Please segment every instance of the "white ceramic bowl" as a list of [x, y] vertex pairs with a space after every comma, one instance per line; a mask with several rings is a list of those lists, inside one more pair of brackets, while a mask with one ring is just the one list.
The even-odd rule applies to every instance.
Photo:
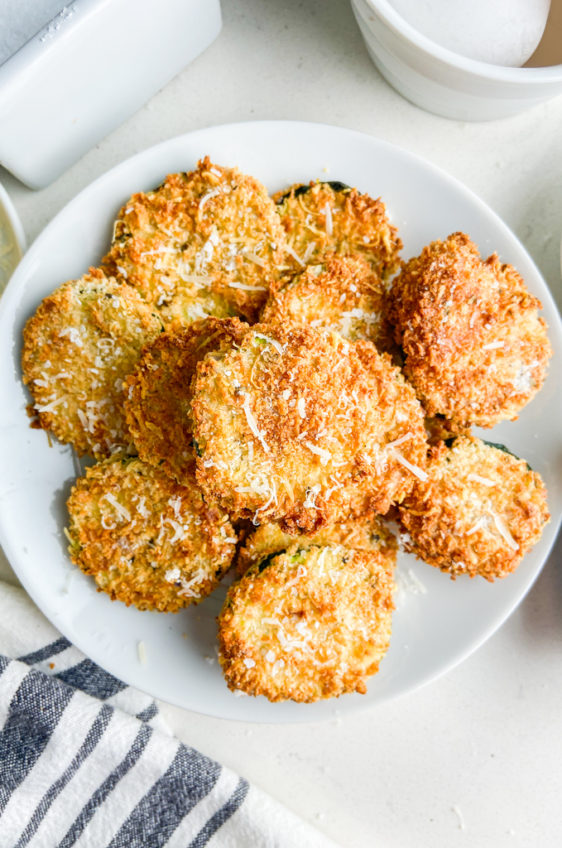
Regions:
[[16, 210], [8, 194], [0, 183], [0, 295], [24, 253], [26, 244], [24, 231]]
[[520, 68], [497, 66], [461, 56], [443, 47], [417, 31], [385, 0], [351, 0], [351, 4], [371, 57], [381, 74], [396, 90], [413, 103], [429, 111], [445, 117], [466, 121], [491, 120], [516, 114], [552, 97], [562, 93], [562, 64], [546, 67]]

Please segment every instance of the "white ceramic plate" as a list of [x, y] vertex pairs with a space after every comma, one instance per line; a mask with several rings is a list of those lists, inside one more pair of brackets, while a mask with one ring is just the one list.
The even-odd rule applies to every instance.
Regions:
[[[539, 572], [554, 539], [562, 508], [562, 432], [560, 409], [562, 362], [562, 326], [552, 299], [532, 260], [506, 226], [472, 193], [436, 168], [404, 151], [370, 137], [343, 129], [303, 123], [261, 122], [211, 128], [167, 141], [122, 163], [82, 192], [55, 218], [28, 251], [5, 292], [0, 309], [0, 534], [6, 553], [25, 588], [54, 625], [92, 659], [123, 680], [162, 699], [202, 713], [231, 719], [280, 722], [321, 719], [375, 704], [418, 687], [453, 667], [492, 634], [521, 600]], [[46, 434], [29, 429], [25, 408], [28, 399], [21, 384], [19, 362], [22, 327], [42, 299], [63, 281], [81, 275], [89, 265], [97, 263], [109, 245], [115, 213], [132, 192], [157, 186], [168, 172], [190, 169], [205, 153], [221, 164], [234, 165], [262, 180], [272, 190], [315, 178], [341, 180], [384, 200], [404, 242], [403, 257], [414, 255], [428, 242], [460, 229], [469, 233], [485, 256], [494, 251], [521, 271], [531, 291], [541, 298], [555, 352], [547, 384], [516, 422], [498, 426], [487, 434], [527, 459], [546, 479], [552, 520], [539, 543], [513, 575], [492, 585], [480, 579], [451, 581], [444, 574], [404, 554], [398, 560], [401, 575], [419, 580], [425, 591], [402, 590], [398, 595], [391, 648], [378, 675], [370, 680], [367, 696], [353, 695], [312, 705], [271, 704], [262, 698], [236, 697], [226, 689], [215, 656], [215, 619], [225, 592], [218, 592], [199, 606], [175, 615], [141, 612], [124, 606], [95, 591], [93, 583], [69, 564], [63, 532], [66, 498], [75, 475], [71, 451], [59, 445], [49, 447]], [[142, 663], [137, 643], [143, 642], [147, 656]]]

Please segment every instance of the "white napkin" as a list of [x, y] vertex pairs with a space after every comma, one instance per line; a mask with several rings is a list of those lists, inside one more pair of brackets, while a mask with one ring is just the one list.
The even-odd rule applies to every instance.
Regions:
[[85, 657], [49, 624], [22, 589], [0, 582], [0, 846], [43, 848], [177, 848], [187, 848], [335, 848], [335, 844], [241, 777], [171, 736], [152, 698], [122, 683]]

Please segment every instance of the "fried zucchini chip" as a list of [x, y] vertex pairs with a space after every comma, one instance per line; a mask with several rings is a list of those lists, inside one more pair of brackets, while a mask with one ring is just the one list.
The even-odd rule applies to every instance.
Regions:
[[406, 548], [428, 563], [455, 577], [466, 574], [472, 577], [479, 575], [490, 581], [503, 577], [515, 570], [522, 558], [540, 538], [543, 529], [549, 519], [546, 488], [539, 474], [531, 470], [525, 461], [514, 456], [503, 447], [468, 436], [460, 436], [447, 443], [442, 442], [431, 449], [427, 468], [428, 478], [425, 482], [417, 480], [412, 491], [399, 508], [401, 523], [412, 539]]
[[307, 185], [298, 184], [274, 195], [285, 233], [289, 249], [287, 260], [289, 269], [295, 272], [302, 271], [306, 265], [322, 263], [328, 254], [360, 254], [366, 259], [381, 278], [386, 279], [397, 271], [400, 266], [399, 251], [403, 247], [395, 227], [390, 224], [384, 203], [339, 182], [312, 182]]
[[542, 303], [527, 291], [523, 279], [512, 266], [501, 263], [495, 253], [483, 262], [476, 247], [466, 234], [456, 232], [443, 241], [436, 241], [424, 248], [420, 256], [410, 260], [393, 283], [390, 295], [390, 320], [395, 326], [396, 340], [402, 347], [405, 357], [404, 372], [413, 385], [429, 416], [442, 415], [462, 428], [473, 425], [491, 427], [501, 420], [514, 420], [542, 385], [551, 351], [544, 320], [537, 315]]
[[195, 456], [192, 441], [193, 426], [191, 408], [192, 393], [191, 382], [195, 374], [196, 364], [210, 351], [218, 349], [225, 343], [239, 343], [249, 327], [235, 318], [227, 319], [207, 318], [177, 330], [163, 333], [145, 348], [134, 372], [127, 378], [125, 388], [125, 411], [127, 423], [136, 449], [141, 459], [160, 468], [181, 483], [193, 480]]
[[324, 524], [375, 511], [384, 514], [393, 502], [402, 500], [411, 487], [416, 474], [423, 476], [427, 448], [421, 406], [398, 368], [393, 367], [387, 354], [380, 354], [370, 342], [349, 343], [338, 334], [305, 328], [274, 328], [258, 325], [250, 328], [239, 347], [207, 355], [197, 367], [192, 403], [198, 479], [207, 498], [216, 500], [236, 518], [250, 518], [256, 523], [279, 520], [288, 532], [313, 532]]
[[237, 170], [213, 164], [208, 157], [201, 161], [193, 172], [168, 175], [162, 185], [153, 191], [135, 194], [122, 208], [115, 224], [113, 243], [103, 262], [108, 272], [124, 280], [138, 290], [147, 302], [159, 308], [167, 326], [177, 321], [184, 324], [211, 315], [222, 317], [240, 315], [255, 321], [267, 295], [271, 282], [279, 276], [284, 254], [284, 234], [274, 205], [263, 184]]
[[229, 688], [253, 695], [263, 695], [271, 701], [293, 700], [299, 702], [312, 702], [352, 692], [366, 693], [366, 679], [376, 673], [389, 646], [392, 621], [394, 556], [377, 551], [357, 550], [337, 545], [321, 545], [277, 553], [250, 567], [241, 580], [230, 587], [225, 604], [219, 618], [219, 661]]
[[173, 612], [200, 601], [212, 591], [231, 564], [237, 540], [227, 514], [205, 502], [193, 478], [190, 485], [179, 485], [160, 470], [135, 458], [112, 458], [87, 469], [73, 487], [67, 503], [70, 521], [67, 533], [71, 560], [85, 573], [93, 577], [99, 590], [118, 600], [142, 610]]
[[303, 550], [315, 546], [341, 546], [354, 550], [379, 551], [384, 557], [396, 557], [397, 544], [395, 536], [378, 516], [373, 515], [344, 523], [328, 525], [311, 535], [296, 535], [285, 532], [276, 524], [263, 524], [247, 535], [238, 551], [236, 565], [238, 575], [242, 576], [251, 566], [261, 562], [270, 557], [283, 551]]
[[39, 427], [52, 431], [61, 442], [72, 444], [79, 455], [90, 454], [99, 459], [131, 445], [131, 438], [125, 423], [123, 381], [136, 365], [144, 345], [162, 332], [161, 320], [133, 289], [105, 276], [100, 270], [91, 268], [88, 274], [77, 280], [65, 283], [44, 300], [25, 326], [22, 358], [23, 380], [32, 394], [34, 405], [31, 411]]
[[359, 255], [341, 257], [333, 254], [327, 257], [324, 263], [307, 267], [302, 273], [287, 279], [271, 292], [261, 315], [260, 322], [280, 326], [293, 325], [332, 329], [351, 341], [360, 339], [372, 341], [380, 350], [390, 350], [393, 344], [392, 333], [385, 320], [385, 286], [366, 260]]

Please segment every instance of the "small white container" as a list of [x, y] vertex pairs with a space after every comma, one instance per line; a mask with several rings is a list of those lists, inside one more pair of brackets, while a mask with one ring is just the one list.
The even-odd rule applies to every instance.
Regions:
[[562, 65], [517, 68], [494, 65], [461, 56], [436, 43], [416, 30], [385, 0], [351, 0], [352, 7], [372, 60], [385, 79], [408, 100], [429, 111], [445, 117], [466, 121], [491, 120], [516, 114], [562, 93]]
[[33, 189], [50, 183], [96, 143], [138, 109], [214, 40], [221, 29], [220, 0], [76, 0], [67, 4], [55, 18], [0, 66], [0, 164]]

